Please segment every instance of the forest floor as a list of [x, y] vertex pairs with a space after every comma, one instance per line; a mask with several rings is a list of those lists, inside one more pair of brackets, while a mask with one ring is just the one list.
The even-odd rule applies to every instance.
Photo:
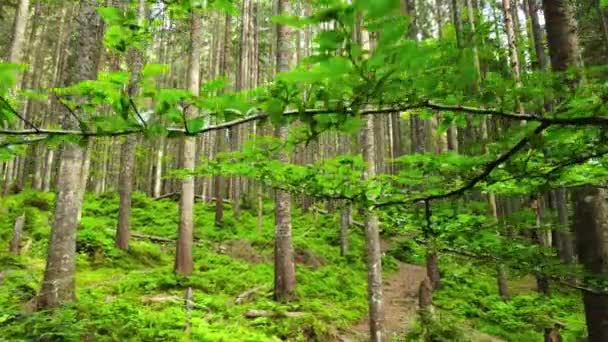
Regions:
[[[191, 314], [191, 339], [198, 341], [327, 341], [354, 342], [366, 340], [368, 326], [364, 237], [361, 230], [353, 229], [350, 236], [351, 250], [345, 258], [339, 254], [339, 219], [334, 215], [312, 215], [295, 211], [293, 215], [293, 239], [296, 256], [298, 288], [296, 300], [289, 303], [278, 303], [272, 299], [273, 265], [272, 261], [274, 228], [272, 203], [265, 203], [263, 227], [259, 229], [254, 211], [243, 210], [240, 221], [234, 220], [231, 210], [227, 208], [223, 227], [214, 227], [215, 206], [203, 203], [195, 205], [196, 226], [195, 271], [189, 279], [176, 276], [173, 271], [178, 205], [170, 199], [155, 201], [138, 192], [134, 194], [132, 214], [133, 240], [127, 253], [114, 248], [114, 230], [119, 199], [115, 194], [89, 195], [84, 204], [82, 221], [78, 230], [76, 287], [78, 301], [52, 312], [31, 312], [28, 306], [35, 298], [43, 273], [54, 200], [54, 194], [27, 192], [0, 199], [0, 245], [8, 246], [16, 218], [26, 212], [25, 243], [21, 257], [10, 256], [0, 248], [0, 340], [38, 340], [43, 334], [51, 340], [74, 341], [93, 339], [100, 341], [134, 340], [182, 342], [187, 315], [183, 302], [185, 290], [192, 287], [194, 305]], [[433, 296], [441, 319], [438, 324], [448, 341], [499, 342], [503, 340], [491, 336], [500, 336], [506, 341], [533, 341], [542, 338], [537, 327], [529, 318], [533, 309], [542, 308], [533, 287], [533, 279], [513, 279], [513, 300], [506, 304], [497, 297], [493, 270], [470, 264], [446, 255], [442, 257], [443, 287]], [[420, 331], [417, 321], [418, 286], [425, 276], [425, 251], [400, 235], [385, 233], [383, 245], [384, 290], [387, 333], [398, 341], [404, 341], [408, 333], [415, 335]], [[564, 341], [573, 341], [585, 331], [579, 297], [556, 291], [553, 301], [568, 314], [555, 317], [568, 325]], [[253, 317], [250, 312], [266, 312], [276, 317]], [[454, 338], [455, 330], [466, 330], [467, 338]], [[252, 294], [245, 301], [235, 302], [246, 293]], [[516, 316], [520, 309], [526, 314]]]
[[[385, 281], [384, 288], [385, 310], [385, 326], [387, 334], [390, 338], [401, 336], [413, 322], [416, 316], [418, 301], [418, 286], [424, 279], [426, 275], [426, 271], [424, 267], [399, 262], [398, 271], [393, 274]], [[343, 339], [348, 342], [355, 341], [368, 341], [369, 317], [366, 317], [353, 327], [349, 335]]]
[[[423, 266], [415, 265], [399, 262], [398, 271], [387, 278], [384, 284], [385, 314], [385, 327], [389, 339], [397, 339], [405, 335], [414, 322], [416, 318], [418, 306], [418, 294], [419, 284], [423, 281], [426, 276], [426, 270]], [[367, 316], [355, 325], [346, 336], [341, 337], [341, 341], [348, 342], [368, 341], [369, 317]], [[503, 340], [496, 337], [485, 334], [481, 332], [472, 331], [473, 342], [502, 342]]]

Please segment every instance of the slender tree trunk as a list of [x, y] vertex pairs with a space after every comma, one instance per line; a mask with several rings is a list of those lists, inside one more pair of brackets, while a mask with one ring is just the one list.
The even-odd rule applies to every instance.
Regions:
[[[380, 246], [379, 221], [376, 214], [369, 210], [365, 212], [365, 224], [366, 258], [368, 277], [368, 297], [370, 324], [370, 341], [378, 342], [382, 342], [386, 340], [384, 333], [384, 311], [382, 277], [381, 252]], [[374, 123], [373, 116], [365, 116], [365, 126], [362, 133], [362, 141], [363, 157], [367, 164], [366, 170], [364, 174], [364, 179], [370, 179], [376, 176], [375, 160], [374, 131]]]
[[340, 243], [340, 252], [341, 256], [347, 256], [349, 249], [349, 229], [352, 222], [352, 207], [350, 203], [344, 203], [342, 210], [341, 208]]
[[538, 64], [538, 68], [541, 70], [547, 70], [549, 65], [543, 42], [543, 36], [542, 29], [540, 24], [538, 12], [541, 6], [538, 0], [528, 0], [528, 5], [529, 7], [528, 12], [530, 17], [530, 21], [534, 43], [534, 49], [536, 56], [536, 60]]
[[[26, 31], [29, 12], [29, 0], [19, 0], [17, 9], [13, 26], [13, 38], [9, 52], [8, 61], [11, 63], [21, 63], [23, 55]], [[3, 194], [4, 196], [8, 195], [13, 188], [13, 183], [15, 178], [13, 174], [16, 167], [16, 157], [6, 162], [4, 175]]]
[[[179, 275], [188, 276], [193, 272], [193, 253], [192, 255], [194, 222], [193, 218], [194, 200], [194, 179], [191, 175], [181, 180], [180, 213], [179, 230], [176, 254], [175, 270]], [[191, 15], [191, 24], [190, 28], [191, 36], [191, 50], [189, 70], [189, 88], [192, 94], [198, 96], [200, 87], [200, 62], [203, 40], [201, 19], [198, 13], [194, 11]], [[196, 153], [196, 140], [192, 137], [185, 137], [183, 140], [182, 163], [182, 168], [186, 170], [194, 170]], [[193, 118], [196, 114], [196, 108], [192, 106], [187, 109], [186, 118]]]
[[[275, 253], [274, 257], [275, 261], [274, 295], [276, 300], [283, 301], [291, 300], [295, 296], [296, 278], [294, 255], [292, 241], [291, 206], [291, 196], [287, 191], [277, 190], [275, 194]], [[277, 72], [285, 72], [289, 70], [293, 51], [290, 43], [292, 32], [291, 28], [285, 25], [277, 25], [277, 39], [276, 62]], [[290, 0], [278, 0], [278, 13], [283, 14], [290, 14]], [[277, 136], [282, 140], [286, 140], [288, 136], [288, 127], [283, 125], [277, 128]], [[288, 163], [289, 159], [286, 153], [280, 153], [279, 160], [284, 163]]]
[[[46, 267], [42, 286], [38, 300], [38, 308], [44, 308], [53, 307], [73, 300], [75, 296], [75, 285], [74, 281], [75, 265], [75, 250], [77, 219], [82, 203], [81, 189], [81, 171], [84, 157], [82, 148], [75, 144], [66, 142], [62, 144], [60, 155], [60, 164], [58, 176], [58, 191], [56, 197], [54, 220], [52, 227]], [[101, 47], [101, 22], [96, 9], [97, 2], [93, 0], [81, 0], [79, 6], [77, 22], [78, 27], [70, 48], [73, 54], [66, 73], [67, 79], [66, 84], [73, 84], [79, 81], [96, 78]], [[62, 128], [67, 129], [78, 129], [78, 123], [68, 113], [64, 113]]]
[[[130, 135], [126, 137], [121, 149], [119, 184], [119, 191], [120, 201], [118, 217], [118, 222], [115, 240], [116, 245], [119, 249], [126, 250], [129, 248], [131, 207], [135, 168], [135, 159], [137, 139], [136, 135]], [[128, 96], [133, 97], [139, 93], [139, 83], [140, 75], [144, 62], [144, 58], [143, 51], [131, 47], [128, 53], [131, 78], [128, 87]], [[146, 12], [144, 0], [139, 0], [138, 16], [140, 25], [144, 23]]]
[[12, 63], [18, 63], [21, 61], [24, 49], [25, 37], [29, 13], [29, 0], [19, 0], [17, 10], [15, 14], [15, 19], [13, 27], [13, 38], [9, 53], [8, 60]]
[[556, 235], [559, 242], [557, 249], [561, 260], [565, 263], [570, 263], [574, 262], [574, 243], [570, 229], [566, 196], [566, 190], [563, 188], [552, 191], [554, 196], [553, 200], [557, 211], [558, 221], [560, 227]]

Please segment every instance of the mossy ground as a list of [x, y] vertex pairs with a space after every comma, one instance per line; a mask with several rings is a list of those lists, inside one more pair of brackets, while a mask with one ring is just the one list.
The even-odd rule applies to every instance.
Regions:
[[[0, 247], [0, 271], [4, 272], [0, 290], [0, 341], [176, 341], [189, 340], [184, 331], [186, 320], [184, 293], [189, 286], [193, 289], [194, 308], [191, 313], [191, 341], [329, 341], [362, 319], [367, 311], [363, 239], [360, 228], [353, 228], [350, 238], [351, 252], [347, 257], [339, 256], [338, 217], [304, 214], [294, 207], [293, 220], [294, 246], [304, 256], [313, 256], [315, 263], [305, 259], [297, 266], [297, 299], [289, 304], [280, 304], [272, 300], [273, 207], [271, 203], [265, 203], [263, 229], [258, 232], [256, 216], [245, 207], [238, 222], [227, 205], [223, 227], [214, 227], [214, 205], [196, 203], [196, 221], [195, 272], [188, 279], [173, 274], [174, 244], [132, 239], [128, 253], [115, 249], [113, 240], [119, 199], [114, 194], [88, 195], [84, 204], [82, 221], [78, 231], [77, 256], [77, 302], [52, 311], [32, 312], [31, 308], [42, 279], [52, 216], [53, 194], [25, 192], [0, 200]], [[549, 301], [534, 293], [529, 278], [513, 278], [514, 297], [508, 304], [498, 298], [492, 266], [476, 264], [445, 255], [441, 259], [444, 286], [434, 296], [443, 320], [439, 323], [441, 336], [457, 336], [453, 331], [464, 326], [512, 341], [542, 340], [543, 319], [549, 312], [552, 319], [565, 323], [564, 341], [580, 341], [584, 335], [584, 319], [579, 293], [555, 289]], [[135, 194], [133, 202], [132, 230], [138, 233], [175, 239], [177, 226], [177, 204], [171, 200], [154, 201], [141, 194]], [[396, 259], [415, 264], [424, 264], [424, 250], [409, 241], [400, 241], [386, 253], [383, 262], [388, 276], [396, 267]], [[26, 212], [24, 251], [20, 257], [8, 256], [7, 251], [15, 218]], [[302, 317], [249, 319], [243, 314], [251, 309], [280, 312], [295, 311], [306, 313]], [[254, 288], [260, 289], [252, 300], [240, 305], [233, 303], [237, 295]], [[387, 234], [394, 234], [395, 227], [388, 227]]]
[[[363, 240], [357, 231], [351, 235], [352, 254], [345, 258], [339, 256], [338, 225], [334, 218], [293, 213], [294, 243], [296, 249], [307, 251], [324, 262], [320, 267], [297, 264], [297, 300], [287, 304], [276, 303], [271, 296], [273, 273], [271, 258], [273, 245], [272, 205], [266, 205], [262, 232], [256, 228], [257, 218], [245, 209], [239, 221], [234, 220], [228, 206], [223, 227], [214, 227], [214, 206], [201, 203], [196, 204], [196, 222], [195, 271], [189, 279], [176, 276], [172, 270], [175, 245], [133, 239], [127, 253], [114, 248], [113, 240], [118, 204], [116, 195], [87, 196], [78, 233], [77, 284], [77, 302], [52, 312], [25, 313], [38, 289], [43, 272], [52, 211], [53, 195], [27, 192], [1, 200], [0, 244], [8, 246], [14, 219], [24, 211], [28, 214], [24, 238], [32, 243], [20, 257], [10, 257], [3, 251], [0, 269], [6, 271], [0, 295], [0, 336], [9, 340], [30, 340], [67, 341], [93, 337], [97, 341], [156, 340], [160, 341], [183, 340], [186, 315], [183, 297], [188, 286], [193, 288], [194, 308], [191, 313], [192, 339], [199, 341], [229, 341], [326, 340], [363, 317], [366, 311], [366, 278], [363, 260]], [[133, 204], [132, 231], [175, 239], [177, 223], [177, 204], [172, 200], [153, 201], [140, 194], [135, 194]], [[303, 317], [246, 319], [244, 313], [250, 309], [305, 312]], [[257, 259], [233, 258], [219, 246], [230, 245], [230, 241], [238, 241], [259, 255]], [[252, 288], [260, 288], [259, 293], [252, 301], [239, 305], [233, 303], [238, 295]], [[155, 302], [154, 297], [165, 296], [164, 300]]]

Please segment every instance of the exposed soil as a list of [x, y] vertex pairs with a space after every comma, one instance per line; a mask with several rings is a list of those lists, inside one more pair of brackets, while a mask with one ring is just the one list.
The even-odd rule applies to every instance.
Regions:
[[[398, 271], [389, 277], [385, 282], [384, 290], [385, 308], [385, 328], [389, 338], [403, 334], [415, 319], [418, 305], [418, 288], [420, 284], [426, 276], [426, 271], [424, 267], [402, 263], [400, 263]], [[368, 336], [369, 318], [367, 317], [353, 327], [348, 335], [341, 339], [346, 342], [368, 341]]]
[[[403, 263], [399, 263], [399, 268], [397, 272], [386, 279], [384, 283], [385, 315], [385, 328], [388, 336], [388, 340], [395, 337], [403, 336], [415, 320], [418, 307], [418, 291], [420, 283], [426, 278], [426, 269], [420, 266]], [[367, 316], [350, 330], [337, 339], [341, 342], [350, 342], [369, 341], [369, 319]], [[473, 342], [504, 342], [500, 339], [480, 332], [473, 331], [472, 336]]]

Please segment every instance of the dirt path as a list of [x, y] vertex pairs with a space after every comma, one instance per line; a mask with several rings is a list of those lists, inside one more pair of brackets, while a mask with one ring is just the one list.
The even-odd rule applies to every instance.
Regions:
[[[418, 290], [419, 285], [424, 279], [426, 275], [426, 271], [424, 267], [401, 263], [400, 262], [398, 271], [385, 280], [384, 287], [385, 311], [385, 327], [389, 337], [397, 336], [403, 333], [416, 317]], [[353, 327], [348, 336], [344, 337], [343, 341], [348, 342], [368, 341], [368, 336], [369, 318], [367, 317]]]
[[[403, 335], [416, 318], [416, 314], [418, 307], [418, 292], [419, 284], [423, 281], [426, 276], [426, 271], [424, 267], [403, 263], [399, 263], [399, 268], [397, 272], [386, 279], [384, 283], [385, 315], [385, 327], [389, 339]], [[368, 335], [369, 319], [367, 316], [338, 340], [341, 342], [350, 342], [369, 341]], [[476, 342], [503, 342], [502, 340], [482, 333], [473, 331], [472, 340]]]

